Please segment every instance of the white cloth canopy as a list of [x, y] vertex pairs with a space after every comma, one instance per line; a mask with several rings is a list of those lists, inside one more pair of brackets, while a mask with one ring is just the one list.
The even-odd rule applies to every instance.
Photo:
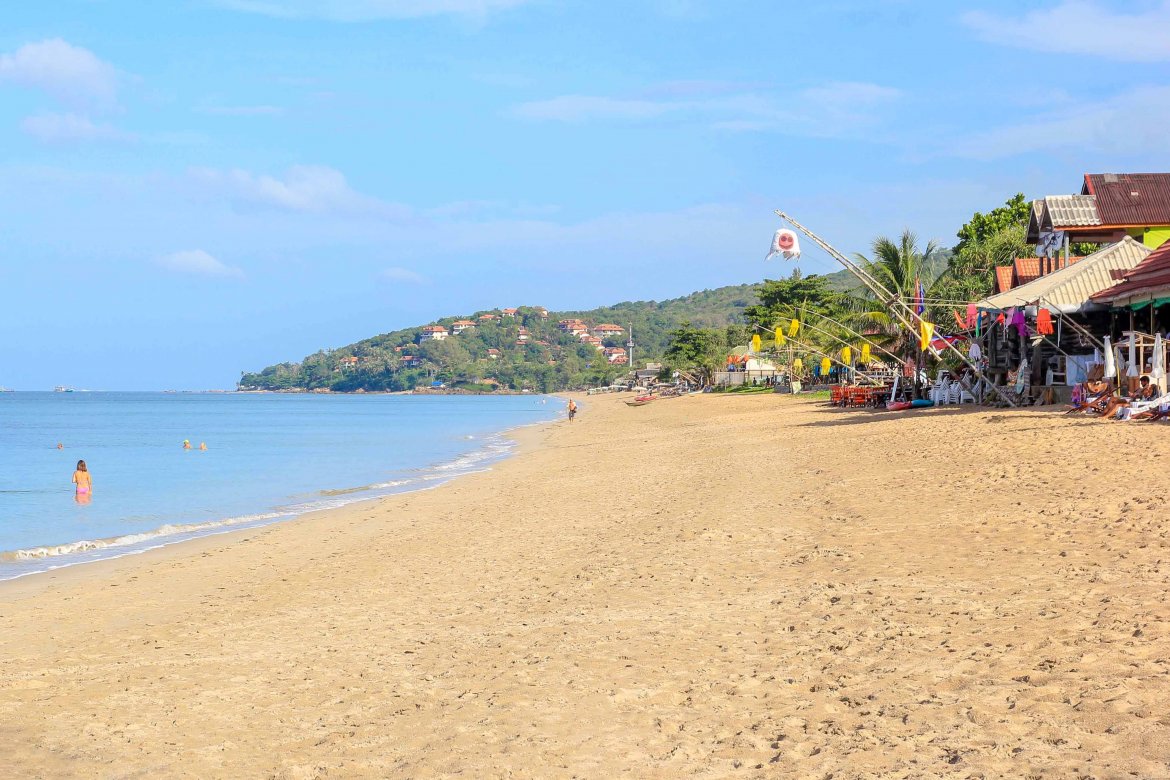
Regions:
[[1111, 344], [1110, 337], [1106, 336], [1104, 339], [1104, 370], [1103, 374], [1105, 379], [1112, 379], [1117, 377], [1117, 371], [1113, 348]]
[[1140, 374], [1140, 370], [1137, 364], [1136, 349], [1136, 337], [1135, 333], [1131, 331], [1129, 338], [1126, 377], [1136, 377]]
[[1164, 386], [1164, 381], [1166, 377], [1166, 372], [1164, 356], [1164, 348], [1162, 334], [1159, 332], [1155, 334], [1154, 349], [1151, 370], [1151, 380], [1158, 385], [1163, 390], [1167, 390]]

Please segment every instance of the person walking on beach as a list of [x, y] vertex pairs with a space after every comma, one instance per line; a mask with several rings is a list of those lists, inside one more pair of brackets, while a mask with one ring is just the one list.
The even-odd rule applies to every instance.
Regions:
[[574, 400], [570, 399], [568, 402], [568, 419], [570, 423], [573, 422], [577, 412], [577, 406]]
[[79, 460], [71, 481], [75, 484], [76, 497], [80, 500], [90, 494], [92, 490], [92, 484], [91, 477], [84, 460]]

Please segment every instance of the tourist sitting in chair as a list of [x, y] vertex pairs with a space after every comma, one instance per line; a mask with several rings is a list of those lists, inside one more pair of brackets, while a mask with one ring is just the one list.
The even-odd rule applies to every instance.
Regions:
[[1131, 397], [1111, 397], [1099, 416], [1105, 419], [1121, 419], [1119, 412], [1136, 402], [1151, 401], [1157, 398], [1160, 393], [1158, 386], [1152, 383], [1148, 376], [1141, 376], [1137, 392]]
[[1070, 414], [1080, 412], [1088, 412], [1099, 413], [1108, 405], [1113, 394], [1114, 388], [1112, 382], [1100, 378], [1095, 379], [1088, 379], [1082, 386], [1083, 390], [1080, 399], [1075, 401], [1070, 409], [1065, 413]]

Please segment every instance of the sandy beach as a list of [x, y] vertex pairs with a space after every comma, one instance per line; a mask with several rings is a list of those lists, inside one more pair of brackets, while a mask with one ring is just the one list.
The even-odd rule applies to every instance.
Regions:
[[1170, 579], [1165, 474], [1170, 461], [1170, 427], [1163, 424], [1113, 424], [1040, 410], [950, 409], [916, 414], [833, 410], [807, 400], [759, 395], [686, 397], [631, 409], [614, 396], [591, 399], [578, 421], [520, 432], [521, 453], [493, 469], [438, 488], [0, 585], [0, 775], [14, 777], [465, 777], [1170, 778]]

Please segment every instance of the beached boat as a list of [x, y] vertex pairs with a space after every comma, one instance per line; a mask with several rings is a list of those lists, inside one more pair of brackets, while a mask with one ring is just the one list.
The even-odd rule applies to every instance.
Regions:
[[657, 400], [657, 396], [649, 395], [642, 395], [644, 396], [639, 396], [632, 400], [624, 401], [629, 406], [640, 406], [648, 404], [652, 401]]

